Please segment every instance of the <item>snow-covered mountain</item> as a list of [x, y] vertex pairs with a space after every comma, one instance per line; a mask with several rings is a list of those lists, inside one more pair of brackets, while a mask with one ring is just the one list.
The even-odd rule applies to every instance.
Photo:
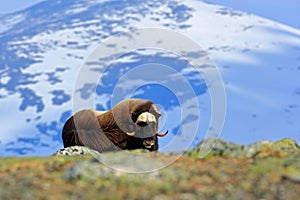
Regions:
[[[290, 137], [300, 141], [300, 30], [295, 29], [269, 20], [220, 6], [192, 0], [184, 1], [142, 1], [138, 0], [118, 1], [90, 1], [76, 0], [72, 1], [48, 0], [22, 11], [2, 16], [0, 22], [0, 122], [2, 126], [0, 138], [0, 155], [48, 155], [63, 147], [60, 137], [62, 127], [65, 121], [73, 112], [73, 94], [77, 93], [83, 100], [96, 92], [96, 109], [107, 109], [111, 108], [111, 96], [119, 79], [136, 66], [154, 62], [173, 67], [175, 71], [182, 73], [191, 85], [199, 103], [201, 116], [199, 132], [191, 144], [193, 146], [203, 138], [208, 127], [211, 113], [209, 88], [200, 74], [193, 72], [186, 61], [163, 51], [153, 54], [149, 51], [139, 50], [124, 55], [108, 67], [98, 85], [86, 84], [79, 90], [73, 91], [81, 67], [88, 56], [94, 51], [97, 46], [113, 36], [123, 33], [129, 33], [141, 28], [162, 28], [176, 31], [197, 43], [207, 52], [219, 71], [224, 82], [227, 99], [227, 110], [225, 124], [220, 138], [247, 144], [261, 139], [275, 140], [285, 137]], [[180, 131], [184, 125], [192, 130], [199, 117], [193, 114], [181, 115], [178, 97], [167, 88], [152, 84], [142, 85], [133, 92], [132, 97], [150, 98], [161, 105], [164, 114], [162, 130], [169, 129], [171, 135], [161, 140], [161, 148], [166, 151], [182, 150], [186, 145], [179, 145], [190, 139], [189, 133]], [[194, 105], [189, 100], [189, 94], [185, 94], [181, 108], [188, 109]], [[176, 87], [176, 79], [168, 79]], [[177, 94], [186, 91], [178, 89]], [[93, 69], [96, 73], [100, 69]], [[178, 44], [182, 41], [173, 41]]]

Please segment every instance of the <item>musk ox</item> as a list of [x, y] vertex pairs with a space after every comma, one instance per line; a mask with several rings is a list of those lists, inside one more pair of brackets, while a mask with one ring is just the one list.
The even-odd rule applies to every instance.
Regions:
[[149, 151], [154, 151], [158, 150], [158, 143], [157, 136], [161, 137], [166, 136], [168, 132], [161, 134], [157, 132], [158, 126], [158, 120], [160, 116], [160, 112], [152, 101], [139, 99], [128, 99], [120, 102], [109, 111], [105, 111], [83, 110], [76, 113], [68, 119], [63, 128], [62, 133], [62, 137], [65, 149], [67, 147], [78, 145], [89, 147], [100, 152], [113, 151], [127, 149], [137, 149], [141, 148], [151, 150]]

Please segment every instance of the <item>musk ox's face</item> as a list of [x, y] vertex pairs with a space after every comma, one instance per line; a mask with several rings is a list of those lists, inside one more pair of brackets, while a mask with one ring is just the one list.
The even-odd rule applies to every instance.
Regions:
[[142, 102], [138, 101], [133, 101], [131, 106], [130, 102], [128, 106], [131, 121], [130, 119], [131, 122], [129, 123], [131, 127], [129, 128], [130, 132], [128, 131], [126, 132], [128, 136], [132, 137], [139, 138], [144, 148], [151, 150], [157, 150], [158, 146], [157, 141], [157, 136], [162, 137], [166, 135], [167, 135], [168, 131], [164, 134], [158, 133], [158, 122], [159, 118], [161, 115], [159, 111], [155, 105], [150, 101], [146, 101]]
[[138, 116], [136, 120], [134, 116], [135, 124], [135, 128], [134, 132], [128, 133], [130, 137], [131, 136], [140, 138], [142, 144], [144, 149], [145, 148], [151, 150], [157, 150], [158, 147], [157, 142], [157, 136], [161, 136], [160, 137], [164, 136], [168, 133], [166, 132], [165, 134], [161, 134], [157, 132], [158, 124], [158, 119], [160, 115], [157, 114], [155, 115], [149, 112], [143, 112], [139, 115]]

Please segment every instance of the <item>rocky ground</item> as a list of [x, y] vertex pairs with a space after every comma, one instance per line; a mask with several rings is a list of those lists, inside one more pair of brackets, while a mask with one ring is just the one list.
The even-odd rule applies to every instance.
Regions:
[[[274, 143], [264, 141], [245, 146], [219, 140], [211, 152], [204, 158], [199, 159], [200, 146], [181, 155], [169, 153], [150, 153], [142, 151], [106, 153], [102, 158], [96, 153], [86, 148], [79, 147], [57, 152], [55, 156], [43, 157], [22, 157], [0, 158], [0, 199], [132, 199], [157, 199], [161, 200], [182, 199], [186, 200], [193, 199], [300, 199], [300, 150], [296, 142], [290, 139], [285, 139]], [[61, 155], [68, 154], [73, 156]]]

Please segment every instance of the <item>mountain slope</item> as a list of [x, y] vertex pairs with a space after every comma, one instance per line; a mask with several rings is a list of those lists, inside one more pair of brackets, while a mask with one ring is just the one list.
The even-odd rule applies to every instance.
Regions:
[[[113, 35], [140, 28], [151, 27], [172, 29], [189, 37], [203, 47], [219, 69], [224, 82], [227, 96], [227, 113], [222, 138], [241, 143], [249, 143], [261, 139], [276, 140], [283, 137], [299, 138], [300, 126], [296, 119], [300, 117], [300, 31], [256, 16], [199, 1], [121, 1], [105, 1], [101, 3], [97, 1], [52, 1], [48, 0], [22, 11], [4, 16], [0, 22], [0, 109], [2, 113], [0, 120], [2, 127], [0, 155], [48, 155], [62, 147], [60, 133], [63, 123], [72, 113], [73, 90], [77, 75], [84, 60], [101, 42]], [[209, 95], [200, 79], [197, 83], [192, 83], [200, 103], [202, 98], [202, 126], [193, 144], [199, 142], [203, 137], [208, 126], [210, 112]], [[175, 133], [181, 128], [175, 116], [179, 116], [178, 104], [172, 105], [169, 101], [160, 102], [166, 109], [167, 117], [165, 127], [173, 132], [170, 137], [181, 136], [184, 140], [187, 133]], [[110, 108], [110, 97], [113, 87], [100, 88], [97, 93], [98, 103], [96, 107], [100, 109]], [[82, 97], [95, 91], [95, 85], [81, 89]], [[176, 62], [169, 58], [158, 60], [167, 65]], [[182, 120], [187, 124], [195, 120], [191, 115]], [[160, 94], [151, 93], [151, 87], [147, 93], [159, 100]], [[162, 147], [169, 143], [172, 138], [166, 138], [162, 143]], [[180, 144], [175, 144], [179, 149], [165, 149], [170, 151], [181, 150]], [[165, 99], [176, 99], [170, 93]], [[138, 62], [130, 61], [132, 66]], [[141, 94], [147, 89], [142, 87]], [[202, 86], [198, 90], [196, 84]], [[151, 59], [145, 55], [145, 60]], [[111, 76], [117, 72], [111, 71]], [[138, 97], [148, 97], [146, 94]]]

